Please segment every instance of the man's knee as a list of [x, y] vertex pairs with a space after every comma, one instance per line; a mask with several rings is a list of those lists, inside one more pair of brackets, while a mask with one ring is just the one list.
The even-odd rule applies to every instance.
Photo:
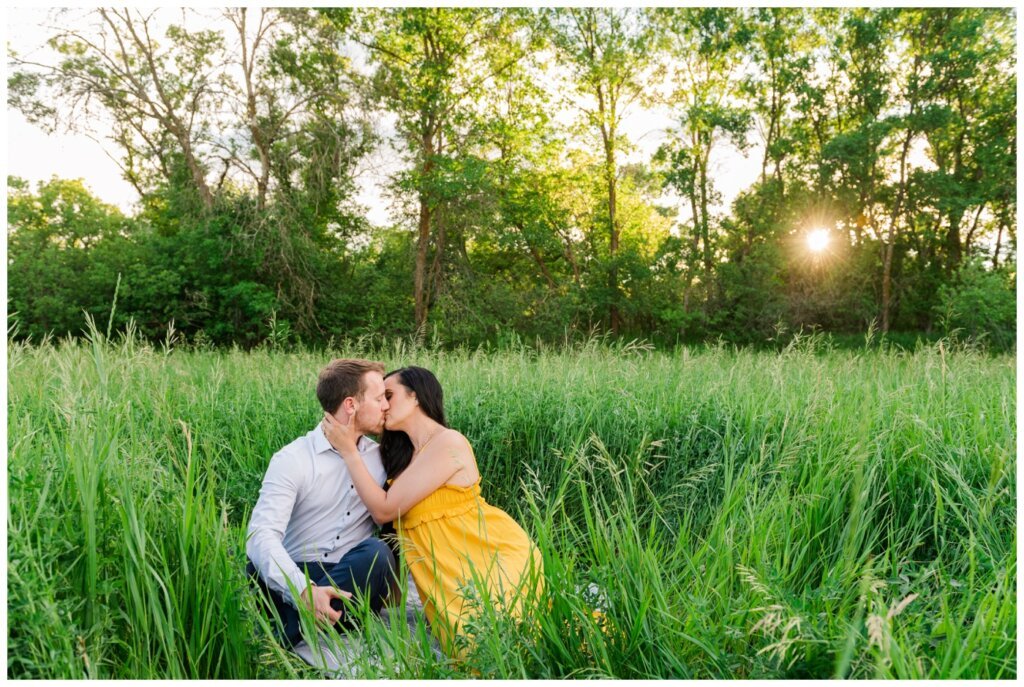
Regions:
[[378, 611], [390, 589], [397, 565], [390, 548], [378, 538], [368, 538], [356, 546], [341, 559], [329, 576], [343, 588], [347, 586], [340, 581], [347, 579], [353, 590], [369, 597], [371, 606], [374, 611]]
[[388, 567], [395, 567], [396, 561], [391, 548], [382, 540], [378, 538], [372, 538], [371, 540], [374, 554], [378, 560], [384, 561]]
[[369, 538], [360, 544], [363, 549], [362, 554], [368, 562], [368, 569], [370, 577], [384, 577], [393, 576], [397, 568], [397, 563], [391, 550], [386, 543], [377, 538]]

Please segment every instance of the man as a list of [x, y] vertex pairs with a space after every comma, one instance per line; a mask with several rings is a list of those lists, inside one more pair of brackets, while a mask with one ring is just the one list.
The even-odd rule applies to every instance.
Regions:
[[[282, 644], [306, 657], [300, 650], [299, 605], [312, 609], [317, 619], [335, 627], [339, 632], [348, 624], [341, 599], [359, 595], [369, 598], [370, 607], [378, 613], [391, 586], [397, 565], [390, 548], [373, 535], [374, 523], [355, 489], [344, 460], [330, 445], [319, 422], [314, 429], [277, 452], [271, 460], [249, 523], [246, 551], [249, 559], [248, 575], [272, 601], [283, 624]], [[343, 423], [353, 422], [361, 436], [356, 447], [367, 469], [382, 486], [386, 481], [378, 444], [364, 435], [381, 433], [387, 408], [382, 363], [356, 359], [335, 359], [320, 372], [316, 392], [322, 408]]]

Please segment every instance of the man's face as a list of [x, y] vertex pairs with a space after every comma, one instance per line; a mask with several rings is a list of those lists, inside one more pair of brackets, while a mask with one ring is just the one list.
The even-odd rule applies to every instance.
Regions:
[[361, 433], [378, 435], [383, 431], [385, 411], [390, 407], [385, 395], [385, 385], [382, 375], [376, 371], [366, 372], [363, 378], [365, 389], [361, 402], [357, 400], [355, 414], [353, 420], [356, 424], [356, 430]]

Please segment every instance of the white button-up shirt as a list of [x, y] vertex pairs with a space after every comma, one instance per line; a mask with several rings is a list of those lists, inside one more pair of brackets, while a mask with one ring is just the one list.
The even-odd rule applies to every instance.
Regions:
[[[333, 448], [318, 425], [312, 431], [289, 444], [272, 457], [263, 481], [258, 500], [252, 512], [247, 535], [246, 553], [266, 584], [293, 605], [297, 606], [289, 588], [289, 580], [299, 594], [306, 588], [305, 575], [295, 563], [318, 561], [326, 565], [336, 563], [354, 546], [372, 535], [375, 523], [358, 495], [344, 460]], [[363, 435], [356, 446], [371, 476], [383, 487], [386, 477], [377, 443]]]

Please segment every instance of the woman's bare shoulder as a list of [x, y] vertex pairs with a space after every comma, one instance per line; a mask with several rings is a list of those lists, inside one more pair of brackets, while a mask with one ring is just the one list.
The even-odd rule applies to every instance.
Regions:
[[472, 453], [472, 448], [467, 438], [457, 430], [449, 428], [441, 433], [437, 438], [436, 444], [447, 453], [451, 453], [460, 454], [464, 452]]
[[438, 436], [434, 443], [437, 459], [449, 463], [457, 474], [448, 482], [462, 486], [468, 486], [475, 482], [479, 475], [474, 452], [466, 437], [456, 430], [448, 429]]

